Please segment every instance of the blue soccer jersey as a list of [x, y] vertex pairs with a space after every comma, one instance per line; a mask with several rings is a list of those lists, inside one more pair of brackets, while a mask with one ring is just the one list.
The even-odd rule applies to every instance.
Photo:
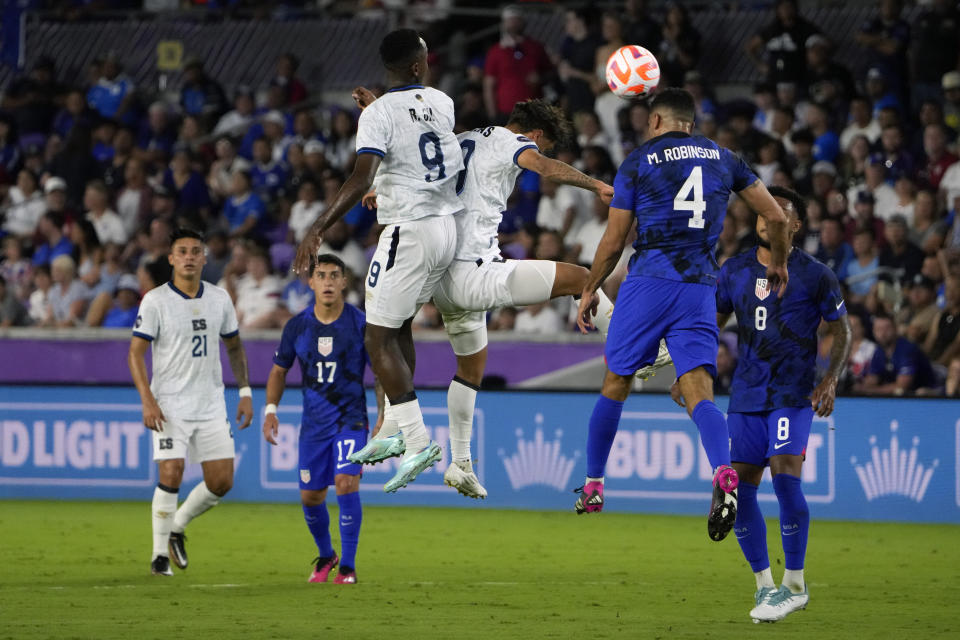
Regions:
[[783, 299], [778, 298], [775, 290], [767, 288], [766, 269], [756, 258], [756, 249], [751, 249], [729, 259], [720, 270], [716, 296], [718, 313], [736, 313], [739, 337], [739, 356], [732, 382], [729, 412], [754, 412], [791, 407], [809, 406], [815, 379], [815, 363], [817, 352], [817, 329], [821, 320], [834, 321], [846, 314], [842, 293], [837, 279], [831, 269], [795, 247], [788, 257], [789, 282]]
[[274, 357], [274, 363], [286, 369], [292, 368], [295, 360], [299, 360], [303, 379], [303, 412], [300, 435], [301, 442], [328, 439], [346, 429], [367, 431], [368, 423], [363, 377], [368, 358], [364, 346], [365, 314], [347, 303], [339, 318], [330, 324], [322, 324], [315, 316], [313, 306], [308, 307], [288, 321], [283, 330], [280, 346]]
[[631, 259], [629, 274], [711, 285], [715, 283], [718, 266], [714, 256], [731, 192], [739, 192], [755, 182], [758, 178], [740, 157], [703, 136], [692, 136], [679, 132], [669, 132], [648, 141], [631, 153], [621, 165], [614, 182], [615, 194], [610, 206], [634, 212], [637, 220], [637, 238], [634, 244], [636, 252]]

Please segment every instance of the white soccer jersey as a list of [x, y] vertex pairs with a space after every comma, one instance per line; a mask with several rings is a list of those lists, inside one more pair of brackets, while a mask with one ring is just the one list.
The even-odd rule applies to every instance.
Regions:
[[455, 259], [466, 260], [486, 259], [499, 255], [498, 230], [508, 199], [514, 188], [516, 180], [522, 170], [517, 163], [520, 154], [527, 149], [538, 149], [532, 141], [503, 127], [490, 126], [463, 133], [457, 136], [464, 155], [465, 172], [458, 183], [458, 192], [466, 210], [457, 217], [458, 246]]
[[171, 281], [150, 291], [143, 297], [132, 334], [152, 342], [152, 369], [151, 390], [167, 418], [176, 418], [187, 421], [220, 418], [226, 419], [226, 412], [219, 342], [221, 338], [228, 338], [238, 334], [238, 322], [232, 301], [225, 290], [207, 282], [202, 282], [196, 298], [190, 298], [174, 286]]
[[457, 174], [463, 167], [462, 155], [456, 137], [452, 132], [455, 122], [453, 101], [441, 91], [419, 85], [391, 89], [363, 110], [359, 119], [356, 140], [357, 153], [373, 153], [383, 158], [374, 181], [378, 205], [378, 223], [390, 224], [439, 215], [449, 215], [462, 210], [463, 206], [456, 195]]

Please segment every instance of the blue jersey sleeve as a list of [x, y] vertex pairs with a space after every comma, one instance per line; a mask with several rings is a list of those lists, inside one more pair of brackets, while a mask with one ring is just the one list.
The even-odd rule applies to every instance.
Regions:
[[728, 260], [720, 270], [718, 276], [716, 295], [716, 305], [718, 313], [727, 314], [734, 312], [733, 300], [730, 294], [730, 269]]
[[631, 155], [622, 163], [614, 180], [614, 188], [615, 192], [611, 202], [610, 206], [614, 208], [621, 209], [633, 212], [636, 200], [636, 191], [639, 185], [639, 164], [636, 160], [635, 156]]
[[732, 177], [731, 191], [739, 192], [748, 187], [758, 180], [758, 177], [742, 158], [738, 155], [724, 148], [721, 148], [726, 163]]
[[839, 282], [835, 274], [827, 267], [824, 264], [820, 269], [818, 285], [818, 301], [820, 313], [823, 318], [829, 322], [834, 321], [847, 314], [844, 302], [843, 295]]
[[298, 316], [294, 316], [285, 325], [282, 333], [280, 345], [274, 355], [273, 362], [277, 365], [286, 369], [290, 369], [296, 360], [295, 341], [298, 332], [296, 328]]
[[875, 350], [867, 371], [867, 375], [876, 375], [882, 379], [885, 373], [886, 356], [884, 350], [878, 346]]
[[912, 343], [906, 342], [901, 347], [899, 345], [893, 356], [893, 363], [896, 376], [908, 375], [911, 376], [916, 376], [920, 368], [920, 356], [916, 347]]

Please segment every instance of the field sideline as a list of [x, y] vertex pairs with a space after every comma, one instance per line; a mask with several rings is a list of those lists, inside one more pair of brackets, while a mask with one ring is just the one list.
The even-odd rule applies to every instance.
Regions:
[[[752, 625], [748, 616], [755, 585], [733, 537], [719, 544], [708, 540], [704, 518], [605, 513], [595, 518], [571, 513], [368, 507], [364, 514], [356, 587], [306, 584], [314, 551], [297, 505], [224, 504], [195, 521], [187, 531], [190, 569], [166, 580], [149, 576], [150, 524], [148, 500], [140, 503], [113, 503], [0, 501], [0, 544], [4, 556], [0, 580], [0, 638], [118, 638], [133, 639], [189, 637], [298, 638], [609, 638], [817, 638], [956, 637], [960, 615], [953, 596], [960, 576], [960, 530], [956, 526], [813, 522], [807, 572], [811, 595], [810, 607], [775, 625]], [[778, 529], [773, 520], [768, 522], [775, 579], [783, 574]]]

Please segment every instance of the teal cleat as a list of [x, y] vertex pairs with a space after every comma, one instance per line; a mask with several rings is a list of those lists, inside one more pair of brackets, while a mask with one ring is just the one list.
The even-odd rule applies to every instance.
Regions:
[[770, 590], [749, 614], [755, 623], [764, 622], [778, 622], [794, 611], [805, 609], [809, 601], [809, 594], [806, 588], [800, 594], [795, 594], [782, 584], [777, 590]]
[[384, 492], [392, 493], [405, 486], [416, 479], [417, 475], [440, 460], [442, 456], [442, 450], [433, 440], [420, 452], [402, 461], [394, 477], [384, 485]]
[[405, 444], [403, 436], [400, 432], [394, 435], [384, 438], [376, 438], [369, 440], [365, 446], [360, 450], [348, 456], [349, 461], [356, 464], [375, 464], [390, 458], [402, 455], [405, 451]]

